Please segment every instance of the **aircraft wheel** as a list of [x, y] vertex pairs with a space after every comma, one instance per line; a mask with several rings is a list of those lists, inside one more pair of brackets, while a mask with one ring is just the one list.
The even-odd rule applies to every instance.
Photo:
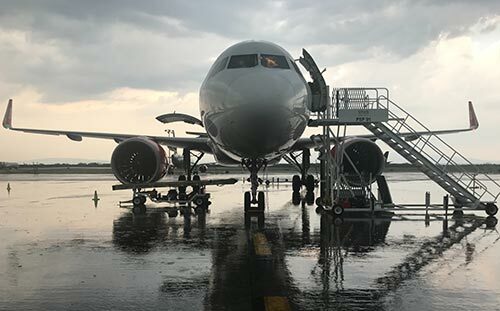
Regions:
[[323, 207], [321, 206], [317, 206], [315, 210], [316, 214], [320, 214], [319, 215], [323, 213], [324, 211]]
[[487, 203], [485, 207], [485, 209], [486, 213], [490, 216], [492, 216], [496, 215], [498, 211], [498, 206], [493, 203]]
[[490, 229], [495, 228], [498, 222], [497, 218], [493, 216], [490, 216], [486, 218], [485, 222], [486, 228]]
[[132, 200], [132, 202], [134, 206], [138, 206], [143, 205], [146, 201], [146, 197], [141, 195], [137, 195], [139, 196], [135, 196]]
[[293, 175], [292, 180], [292, 188], [293, 192], [299, 192], [301, 188], [301, 179], [299, 175]]
[[194, 200], [194, 204], [198, 206], [202, 206], [205, 205], [205, 199], [202, 197], [198, 197]]
[[305, 184], [308, 192], [313, 192], [314, 190], [315, 183], [314, 176], [312, 175], [307, 175]]
[[264, 211], [265, 209], [265, 195], [263, 191], [259, 191], [261, 192], [258, 192], [258, 210], [260, 211]]
[[167, 199], [170, 200], [176, 200], [178, 195], [177, 191], [176, 189], [172, 189], [168, 191], [167, 195]]
[[251, 203], [251, 195], [249, 191], [246, 191], [244, 194], [244, 211], [248, 211], [250, 209]]
[[336, 216], [340, 216], [342, 215], [344, 211], [343, 207], [337, 204], [335, 204], [332, 210], [333, 214]]
[[453, 211], [453, 218], [462, 218], [464, 214], [463, 210], [461, 210], [457, 209]]

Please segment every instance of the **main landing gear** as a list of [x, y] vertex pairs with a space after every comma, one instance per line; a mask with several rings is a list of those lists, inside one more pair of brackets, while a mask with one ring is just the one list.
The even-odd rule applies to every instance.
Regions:
[[299, 205], [302, 199], [300, 192], [304, 185], [306, 189], [306, 195], [304, 199], [308, 205], [314, 204], [314, 197], [315, 179], [313, 175], [308, 175], [307, 173], [310, 167], [310, 149], [304, 149], [300, 151], [295, 151], [288, 154], [283, 157], [289, 163], [296, 167], [300, 173], [300, 175], [294, 175], [292, 178], [292, 203], [295, 205]]

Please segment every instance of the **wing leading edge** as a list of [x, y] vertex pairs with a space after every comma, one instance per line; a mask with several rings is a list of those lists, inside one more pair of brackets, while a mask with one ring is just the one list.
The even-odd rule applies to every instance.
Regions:
[[13, 102], [11, 98], [8, 103], [5, 115], [2, 123], [3, 127], [10, 130], [36, 134], [53, 135], [59, 136], [63, 135], [74, 141], [82, 141], [84, 137], [104, 139], [108, 139], [113, 140], [118, 143], [124, 140], [135, 137], [147, 137], [157, 142], [157, 143], [171, 147], [184, 148], [201, 151], [206, 153], [210, 153], [212, 152], [208, 144], [209, 140], [207, 137], [170, 137], [146, 135], [128, 134], [112, 133], [90, 132], [71, 131], [61, 130], [51, 130], [27, 128], [17, 128], [12, 125], [12, 110]]
[[[400, 133], [399, 136], [404, 137], [406, 141], [411, 141], [417, 139], [422, 136], [435, 135], [441, 135], [472, 131], [478, 129], [479, 124], [473, 105], [471, 101], [468, 102], [469, 120], [469, 127], [467, 128], [454, 129], [438, 130], [430, 131], [414, 132]], [[314, 141], [310, 138], [300, 138], [294, 145], [291, 150], [299, 150], [307, 148], [311, 148], [315, 147]], [[378, 138], [374, 135], [369, 135], [355, 135], [342, 137], [341, 140], [342, 140], [354, 137], [363, 138], [374, 140]]]

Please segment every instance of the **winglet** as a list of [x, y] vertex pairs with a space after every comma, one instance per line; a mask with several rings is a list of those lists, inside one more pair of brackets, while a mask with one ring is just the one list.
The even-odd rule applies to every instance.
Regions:
[[5, 114], [2, 125], [3, 125], [3, 127], [7, 129], [11, 129], [12, 127], [12, 99], [9, 99], [9, 100]]
[[469, 117], [470, 129], [476, 130], [479, 126], [479, 123], [472, 104], [472, 100], [468, 102], [469, 112]]

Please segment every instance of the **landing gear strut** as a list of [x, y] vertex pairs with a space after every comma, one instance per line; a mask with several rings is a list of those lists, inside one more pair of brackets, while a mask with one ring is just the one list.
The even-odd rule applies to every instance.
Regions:
[[304, 149], [300, 151], [295, 151], [288, 154], [283, 157], [288, 163], [296, 167], [300, 174], [301, 175], [294, 175], [292, 178], [292, 203], [295, 205], [299, 205], [302, 199], [300, 193], [302, 186], [306, 186], [305, 187], [307, 191], [305, 199], [308, 204], [314, 204], [314, 196], [315, 180], [313, 175], [309, 175], [307, 174], [310, 167], [310, 149]]
[[244, 199], [244, 207], [245, 211], [249, 211], [253, 205], [257, 205], [257, 211], [264, 211], [265, 207], [265, 199], [264, 192], [260, 191], [261, 192], [257, 192], [259, 184], [258, 171], [263, 167], [267, 166], [267, 161], [263, 159], [243, 159], [242, 164], [250, 171], [250, 176], [249, 180], [251, 184], [251, 192], [245, 192]]

